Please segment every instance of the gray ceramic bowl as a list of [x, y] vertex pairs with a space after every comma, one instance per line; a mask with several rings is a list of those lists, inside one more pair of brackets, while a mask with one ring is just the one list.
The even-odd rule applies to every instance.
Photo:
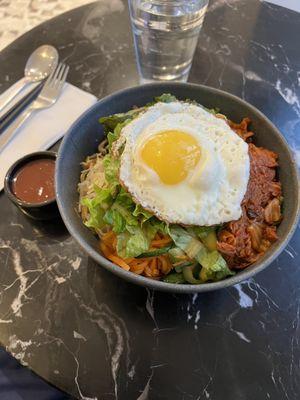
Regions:
[[[59, 151], [56, 166], [56, 191], [57, 201], [61, 215], [69, 231], [83, 249], [98, 263], [103, 267], [122, 278], [133, 283], [158, 290], [187, 293], [196, 292], [203, 292], [228, 287], [253, 276], [268, 266], [286, 246], [296, 227], [299, 207], [299, 196], [297, 167], [286, 142], [280, 133], [266, 117], [254, 107], [242, 100], [232, 95], [216, 89], [200, 85], [173, 83], [160, 83], [147, 85], [126, 89], [111, 95], [98, 102], [80, 117], [73, 125], [65, 137]], [[240, 121], [242, 117], [249, 116], [252, 122], [252, 129], [255, 133], [255, 143], [272, 150], [279, 154], [280, 169], [279, 171], [280, 179], [283, 185], [284, 205], [284, 218], [278, 229], [279, 239], [259, 261], [232, 277], [219, 282], [200, 285], [169, 284], [144, 277], [123, 270], [103, 257], [99, 251], [99, 241], [83, 224], [77, 212], [78, 196], [77, 189], [80, 173], [80, 164], [87, 156], [96, 152], [98, 143], [104, 138], [103, 130], [98, 122], [99, 117], [126, 111], [135, 106], [143, 106], [161, 93], [171, 93], [181, 100], [188, 99], [194, 100], [209, 108], [218, 108], [233, 121]]]

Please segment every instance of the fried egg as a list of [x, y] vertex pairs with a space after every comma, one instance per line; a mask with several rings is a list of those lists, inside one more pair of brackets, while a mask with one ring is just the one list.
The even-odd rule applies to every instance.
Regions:
[[248, 146], [228, 125], [224, 120], [216, 117], [200, 106], [182, 102], [158, 103], [148, 109], [124, 127], [117, 142], [115, 142], [115, 149], [124, 146], [120, 162], [120, 181], [137, 202], [146, 209], [154, 213], [158, 218], [167, 222], [188, 225], [209, 226], [239, 219], [242, 213], [241, 204], [246, 191], [249, 177], [249, 163]]

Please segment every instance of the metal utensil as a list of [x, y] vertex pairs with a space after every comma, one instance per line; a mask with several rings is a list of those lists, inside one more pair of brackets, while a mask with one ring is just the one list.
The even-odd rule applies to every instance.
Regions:
[[17, 102], [11, 106], [6, 109], [4, 113], [0, 117], [0, 135], [24, 109], [30, 105], [35, 99], [38, 95], [42, 89], [43, 85], [44, 82], [39, 82], [31, 91], [26, 94]]
[[43, 45], [36, 49], [30, 56], [27, 61], [24, 72], [24, 77], [17, 82], [14, 86], [14, 88], [4, 101], [0, 105], [0, 113], [15, 97], [28, 83], [37, 82], [47, 78], [50, 74], [56, 67], [58, 63], [59, 56], [57, 50], [53, 46], [49, 45]]
[[48, 78], [41, 92], [35, 101], [24, 111], [16, 119], [0, 137], [0, 153], [16, 134], [21, 125], [25, 122], [34, 111], [41, 109], [47, 108], [53, 105], [57, 100], [60, 94], [64, 84], [66, 80], [69, 68], [66, 64], [60, 63], [58, 67], [54, 70]]

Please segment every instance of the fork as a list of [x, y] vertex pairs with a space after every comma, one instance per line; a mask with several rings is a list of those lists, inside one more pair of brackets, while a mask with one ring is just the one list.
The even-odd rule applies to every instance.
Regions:
[[15, 121], [3, 132], [0, 137], [0, 154], [6, 146], [15, 136], [18, 130], [21, 126], [30, 116], [33, 112], [50, 107], [56, 102], [60, 94], [68, 74], [69, 68], [66, 64], [60, 63], [56, 69], [51, 73], [44, 85], [44, 86], [39, 95], [36, 99], [31, 105], [17, 117]]

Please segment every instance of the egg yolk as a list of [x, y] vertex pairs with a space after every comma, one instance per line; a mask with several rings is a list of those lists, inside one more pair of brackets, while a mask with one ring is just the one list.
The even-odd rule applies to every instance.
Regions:
[[169, 185], [174, 185], [179, 183], [184, 180], [192, 169], [196, 166], [200, 159], [200, 147], [196, 139], [189, 134], [181, 131], [173, 130], [168, 130], [159, 133], [149, 138], [144, 144], [141, 150], [141, 158], [148, 166], [156, 172], [162, 182]]

